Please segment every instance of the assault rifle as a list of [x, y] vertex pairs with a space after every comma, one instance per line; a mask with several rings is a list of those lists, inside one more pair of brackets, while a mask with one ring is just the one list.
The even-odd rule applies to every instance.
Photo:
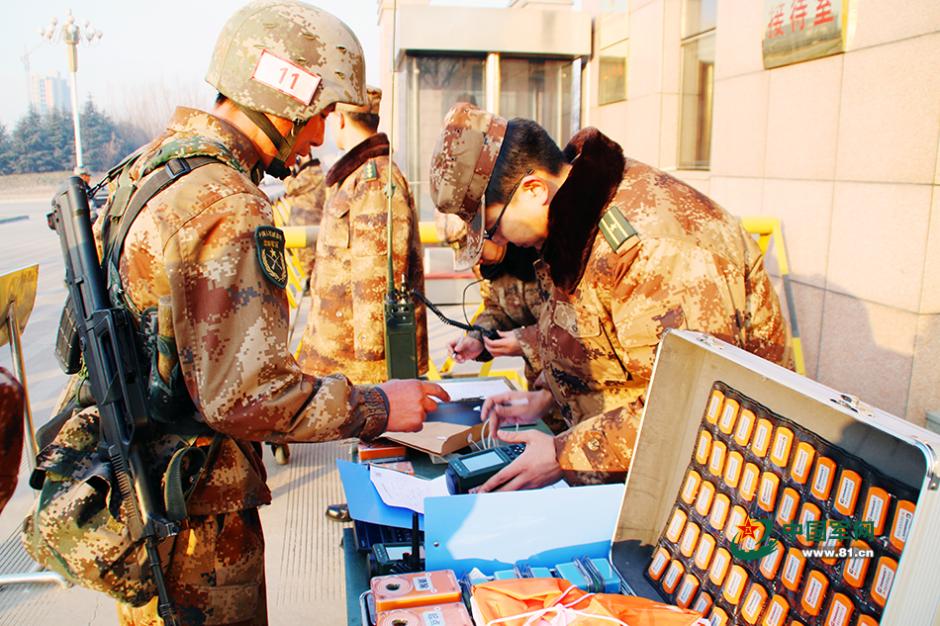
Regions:
[[167, 626], [178, 626], [178, 620], [167, 591], [157, 549], [157, 540], [179, 533], [179, 525], [160, 516], [153, 490], [147, 479], [147, 470], [137, 447], [139, 436], [150, 426], [145, 391], [147, 379], [140, 365], [134, 321], [128, 311], [111, 305], [108, 297], [105, 275], [97, 254], [90, 218], [87, 188], [79, 177], [70, 177], [65, 188], [54, 197], [50, 224], [58, 234], [65, 263], [67, 288], [81, 343], [81, 349], [92, 393], [99, 411], [100, 449], [109, 462], [121, 496], [125, 523], [132, 539], [144, 545], [158, 596], [158, 611]]

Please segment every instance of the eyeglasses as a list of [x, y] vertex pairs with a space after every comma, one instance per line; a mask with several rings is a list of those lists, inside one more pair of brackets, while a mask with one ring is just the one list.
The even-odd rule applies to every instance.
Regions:
[[498, 231], [502, 219], [518, 188], [525, 177], [532, 174], [534, 170], [528, 169], [524, 175], [515, 183], [510, 192], [505, 203], [492, 227], [484, 230], [484, 240], [491, 240]]

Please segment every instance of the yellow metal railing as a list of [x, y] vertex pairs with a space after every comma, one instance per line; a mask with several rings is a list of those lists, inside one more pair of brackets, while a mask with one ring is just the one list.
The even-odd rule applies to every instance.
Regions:
[[776, 218], [754, 216], [740, 218], [746, 231], [757, 237], [757, 241], [762, 253], [766, 255], [773, 240], [774, 244], [774, 253], [782, 279], [791, 332], [791, 343], [796, 371], [802, 375], [806, 375], [805, 364], [790, 276], [788, 258], [780, 220]]

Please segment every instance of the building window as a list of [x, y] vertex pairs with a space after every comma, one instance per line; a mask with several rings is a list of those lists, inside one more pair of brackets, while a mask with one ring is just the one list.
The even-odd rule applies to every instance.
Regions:
[[543, 126], [560, 146], [566, 145], [573, 132], [572, 116], [573, 92], [573, 63], [569, 60], [513, 58], [501, 55], [499, 62], [499, 114], [504, 118], [521, 117], [533, 120]]
[[486, 102], [484, 84], [485, 56], [424, 56], [410, 55], [405, 65], [407, 75], [402, 77], [406, 85], [404, 90], [406, 118], [402, 127], [407, 135], [401, 162], [406, 164], [407, 177], [422, 220], [433, 219], [433, 204], [430, 199], [428, 181], [431, 154], [441, 131], [444, 116], [455, 103], [465, 101], [484, 108]]
[[628, 41], [624, 40], [601, 49], [599, 56], [598, 73], [598, 105], [605, 105], [625, 100], [627, 96], [627, 73]]
[[682, 70], [680, 109], [680, 126], [679, 167], [685, 169], [708, 169], [710, 162], [715, 46], [715, 32], [716, 0], [685, 0], [683, 4], [683, 16], [681, 52]]

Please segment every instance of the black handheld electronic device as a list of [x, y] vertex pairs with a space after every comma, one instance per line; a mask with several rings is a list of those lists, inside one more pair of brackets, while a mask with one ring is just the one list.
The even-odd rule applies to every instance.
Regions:
[[451, 459], [445, 472], [448, 488], [452, 494], [466, 493], [471, 489], [483, 484], [502, 469], [521, 455], [525, 448], [525, 444], [514, 444], [471, 453]]
[[374, 559], [376, 575], [386, 575], [396, 573], [406, 573], [420, 570], [423, 566], [424, 560], [424, 547], [419, 545], [419, 560], [413, 559], [412, 554], [414, 548], [412, 543], [380, 543], [372, 545], [372, 554]]

